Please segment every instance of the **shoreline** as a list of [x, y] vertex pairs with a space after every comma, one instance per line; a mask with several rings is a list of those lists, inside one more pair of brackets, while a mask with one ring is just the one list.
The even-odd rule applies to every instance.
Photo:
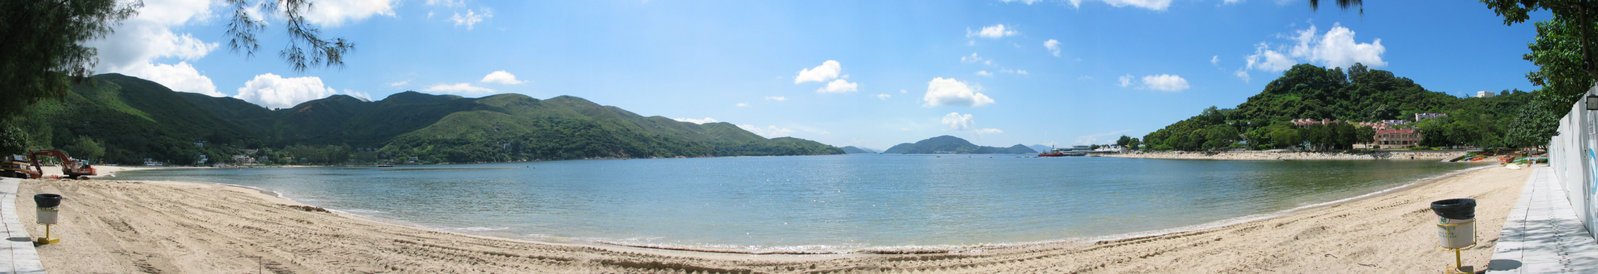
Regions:
[[1361, 152], [1305, 152], [1283, 151], [1235, 151], [1213, 152], [1166, 151], [1146, 152], [1140, 151], [1131, 153], [1103, 154], [1102, 157], [1154, 159], [1205, 160], [1240, 160], [1251, 161], [1274, 160], [1415, 160], [1447, 161], [1467, 155], [1468, 151], [1383, 151]]
[[[809, 264], [812, 270], [818, 264], [830, 264], [840, 267], [826, 269], [885, 270], [896, 268], [874, 268], [878, 265], [895, 265], [903, 259], [929, 260], [934, 265], [959, 262], [959, 258], [976, 257], [1036, 256], [1045, 253], [1069, 251], [1075, 253], [1106, 249], [1137, 253], [1117, 247], [1186, 238], [1196, 234], [1209, 234], [1242, 230], [1238, 227], [1262, 226], [1273, 222], [1279, 228], [1310, 213], [1333, 210], [1348, 204], [1360, 204], [1414, 193], [1423, 188], [1435, 188], [1440, 184], [1471, 180], [1490, 174], [1513, 172], [1491, 168], [1487, 166], [1464, 169], [1357, 196], [1297, 207], [1283, 211], [1245, 216], [1190, 226], [1096, 237], [1071, 238], [1047, 241], [949, 246], [892, 246], [859, 248], [844, 252], [813, 253], [799, 252], [728, 252], [688, 248], [637, 246], [598, 242], [567, 243], [491, 236], [416, 225], [399, 224], [380, 218], [345, 212], [328, 212], [319, 216], [316, 210], [326, 210], [292, 200], [268, 190], [216, 183], [198, 182], [154, 182], [90, 181], [97, 187], [141, 189], [156, 185], [152, 191], [197, 190], [245, 195], [219, 195], [226, 200], [248, 200], [249, 196], [266, 203], [256, 203], [257, 207], [243, 206], [244, 208], [271, 211], [283, 208], [293, 209], [287, 218], [313, 223], [324, 222], [348, 223], [344, 228], [385, 231], [393, 236], [374, 238], [381, 243], [385, 237], [403, 245], [402, 239], [422, 235], [440, 236], [440, 240], [473, 242], [488, 241], [477, 245], [520, 245], [563, 250], [547, 256], [592, 257], [594, 253], [623, 254], [605, 259], [614, 262], [641, 260], [654, 263], [672, 262], [654, 266], [647, 264], [620, 270], [625, 273], [644, 269], [694, 269], [724, 271], [790, 272], [798, 270], [773, 267], [796, 264]], [[575, 269], [594, 270], [595, 265], [578, 265], [574, 268], [550, 268], [541, 270], [566, 271]], [[54, 182], [31, 180], [23, 187], [31, 190]], [[1056, 265], [1030, 265], [1021, 269], [1051, 269]], [[31, 214], [31, 201], [18, 200], [19, 208], [27, 207]], [[254, 222], [242, 221], [238, 226], [264, 227]], [[50, 266], [51, 251], [41, 251]], [[1478, 232], [1496, 234], [1496, 229]], [[1151, 266], [1180, 266], [1157, 263]], [[165, 219], [186, 217], [180, 214]], [[855, 264], [852, 268], [837, 264]], [[434, 269], [422, 267], [401, 269]], [[393, 235], [409, 235], [394, 239]], [[1102, 267], [1085, 270], [1106, 270]], [[1429, 228], [1416, 223], [1414, 227]], [[74, 226], [64, 226], [64, 231]], [[903, 270], [920, 268], [897, 268]]]
[[[827, 244], [787, 246], [734, 245], [726, 244], [710, 245], [631, 243], [623, 240], [599, 238], [576, 238], [553, 236], [515, 236], [508, 234], [496, 235], [464, 228], [433, 226], [400, 219], [363, 214], [344, 209], [327, 208], [302, 202], [277, 191], [258, 187], [224, 183], [193, 181], [139, 181], [152, 183], [201, 186], [206, 185], [216, 185], [250, 190], [285, 201], [290, 204], [313, 207], [330, 211], [342, 217], [370, 221], [390, 225], [444, 233], [451, 233], [493, 239], [541, 244], [563, 244], [584, 246], [637, 248], [651, 250], [697, 252], [720, 254], [751, 255], [840, 255], [863, 254], [956, 254], [969, 250], [1056, 244], [1077, 244], [1121, 240], [1211, 229], [1244, 223], [1283, 217], [1293, 213], [1371, 197], [1402, 190], [1479, 170], [1499, 166], [1477, 166], [1417, 179], [1394, 186], [1352, 196], [1302, 205], [1271, 212], [1251, 214], [1201, 223], [1168, 228], [1093, 236], [1079, 236], [1033, 241], [957, 244], [913, 245], [890, 245], [837, 248]], [[123, 171], [166, 169], [178, 169], [170, 167], [149, 167], [118, 170]]]
[[[1340, 203], [1355, 201], [1407, 189], [1480, 170], [1499, 166], [1477, 166], [1422, 178], [1366, 193], [1322, 202], [1317, 202], [1271, 212], [1252, 214], [1195, 224], [1162, 229], [1111, 234], [1107, 235], [1070, 237], [1047, 240], [970, 244], [926, 245], [899, 245], [869, 246], [840, 250], [818, 251], [780, 251], [787, 247], [826, 246], [822, 245], [788, 246], [762, 246], [755, 250], [744, 250], [686, 245], [669, 245], [637, 244], [608, 241], [592, 241], [587, 243], [609, 246], [618, 246], [666, 250], [753, 255], [779, 254], [784, 255], [810, 255], [887, 254], [932, 254], [959, 253], [963, 251], [987, 248], [1059, 244], [1075, 244], [1122, 240], [1212, 229], [1245, 223], [1272, 219], [1290, 215], [1298, 212], [1331, 206]], [[777, 251], [764, 251], [777, 248]], [[420, 226], [423, 228], [434, 229], [426, 226]], [[543, 242], [536, 240], [529, 240], [535, 242]]]

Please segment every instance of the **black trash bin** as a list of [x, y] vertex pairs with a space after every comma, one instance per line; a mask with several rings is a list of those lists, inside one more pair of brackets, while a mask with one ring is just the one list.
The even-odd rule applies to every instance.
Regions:
[[1467, 198], [1461, 198], [1459, 199], [1450, 199], [1435, 201], [1431, 203], [1431, 209], [1439, 216], [1444, 218], [1460, 220], [1474, 219], [1474, 208], [1476, 205], [1476, 200]]
[[1474, 245], [1474, 209], [1477, 200], [1466, 198], [1433, 201], [1430, 208], [1440, 217], [1438, 224], [1440, 241], [1442, 248], [1457, 249], [1464, 248]]
[[47, 194], [37, 194], [32, 197], [36, 203], [37, 207], [44, 208], [50, 208], [59, 206], [63, 198], [60, 194], [51, 194], [45, 193]]

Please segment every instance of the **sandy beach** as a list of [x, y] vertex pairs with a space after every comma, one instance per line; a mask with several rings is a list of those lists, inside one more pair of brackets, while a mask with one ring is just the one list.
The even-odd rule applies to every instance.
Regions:
[[[64, 194], [61, 223], [52, 230], [62, 243], [38, 247], [47, 270], [59, 273], [234, 273], [263, 271], [281, 273], [411, 272], [420, 273], [488, 272], [492, 273], [645, 272], [851, 272], [924, 271], [970, 273], [1028, 272], [1172, 272], [1195, 273], [1228, 272], [1305, 272], [1319, 270], [1372, 273], [1414, 273], [1442, 271], [1453, 257], [1439, 248], [1429, 201], [1467, 196], [1478, 199], [1477, 246], [1465, 251], [1465, 262], [1481, 269], [1488, 261], [1503, 221], [1516, 200], [1530, 171], [1491, 167], [1415, 184], [1407, 188], [1335, 204], [1298, 210], [1273, 217], [1210, 228], [1104, 241], [1071, 240], [1002, 246], [979, 246], [889, 254], [867, 252], [813, 255], [760, 255], [664, 250], [592, 244], [542, 243], [459, 234], [385, 223], [309, 207], [253, 189], [205, 183], [164, 182], [27, 180], [20, 187], [17, 207], [21, 216], [34, 216], [33, 194], [43, 192]], [[29, 222], [28, 229], [38, 237], [44, 228]]]
[[1387, 151], [1365, 152], [1305, 152], [1283, 151], [1233, 151], [1211, 152], [1163, 151], [1141, 152], [1113, 154], [1104, 154], [1103, 157], [1135, 158], [1200, 160], [1427, 160], [1434, 161], [1455, 159], [1467, 153], [1463, 151]]

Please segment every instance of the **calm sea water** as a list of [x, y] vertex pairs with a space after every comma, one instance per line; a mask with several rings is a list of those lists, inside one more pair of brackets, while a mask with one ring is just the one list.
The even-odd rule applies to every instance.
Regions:
[[1276, 211], [1360, 195], [1472, 166], [1424, 161], [1197, 161], [1103, 158], [1027, 158], [1014, 155], [843, 155], [829, 156], [563, 161], [524, 163], [373, 168], [282, 168], [159, 170], [120, 173], [120, 179], [198, 181], [244, 185], [273, 190], [298, 201], [327, 208], [437, 228], [490, 235], [539, 239], [770, 250], [852, 249], [860, 247], [1024, 242], [1100, 236], [1180, 227]]

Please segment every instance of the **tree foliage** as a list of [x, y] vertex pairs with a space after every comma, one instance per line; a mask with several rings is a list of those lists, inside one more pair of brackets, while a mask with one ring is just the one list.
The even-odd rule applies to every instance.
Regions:
[[59, 1], [0, 1], [0, 57], [0, 87], [0, 93], [5, 99], [0, 101], [0, 120], [8, 120], [23, 112], [27, 106], [43, 99], [58, 97], [64, 94], [74, 80], [91, 75], [96, 59], [96, 49], [82, 45], [84, 42], [110, 34], [116, 23], [132, 15], [140, 3], [119, 4], [117, 0], [63, 0]]
[[[1197, 151], [1239, 148], [1260, 149], [1295, 148], [1317, 150], [1336, 150], [1351, 149], [1354, 144], [1373, 142], [1374, 129], [1358, 127], [1346, 122], [1373, 122], [1383, 120], [1408, 120], [1416, 113], [1432, 112], [1448, 114], [1446, 118], [1427, 120], [1414, 126], [1424, 133], [1427, 146], [1469, 146], [1494, 147], [1507, 145], [1504, 141], [1513, 114], [1524, 107], [1532, 94], [1516, 91], [1503, 91], [1501, 96], [1482, 98], [1460, 98], [1426, 90], [1409, 79], [1398, 77], [1387, 71], [1371, 69], [1357, 63], [1347, 70], [1302, 64], [1294, 67], [1234, 109], [1206, 108], [1199, 115], [1180, 121], [1149, 134], [1143, 139], [1152, 149]], [[1328, 125], [1294, 126], [1289, 121], [1302, 118], [1344, 121]]]
[[[285, 21], [283, 25], [289, 40], [288, 46], [279, 51], [280, 57], [284, 58], [295, 71], [303, 71], [312, 66], [343, 66], [343, 56], [354, 48], [354, 43], [343, 38], [324, 38], [320, 28], [310, 23], [304, 14], [315, 8], [313, 0], [227, 0], [228, 5], [234, 9], [226, 28], [226, 33], [230, 38], [228, 44], [233, 51], [241, 51], [250, 56], [260, 49], [260, 41], [257, 37], [261, 31], [265, 31], [267, 24], [263, 19], [258, 17], [267, 14], [281, 14]], [[252, 14], [250, 11], [258, 7], [262, 14]]]
[[[1574, 60], [1580, 61], [1573, 67], [1587, 74], [1586, 79], [1598, 78], [1598, 5], [1591, 1], [1571, 0], [1482, 0], [1490, 9], [1503, 18], [1506, 25], [1522, 23], [1530, 19], [1530, 13], [1542, 10], [1549, 10], [1555, 18], [1538, 24], [1538, 44], [1543, 44], [1544, 38], [1554, 39], [1563, 44], [1566, 50], [1557, 51], [1567, 54], [1574, 54]], [[1558, 27], [1545, 29], [1542, 23], [1549, 23]], [[1537, 47], [1533, 45], [1533, 55], [1538, 53]]]
[[1580, 100], [1598, 78], [1598, 6], [1590, 1], [1508, 0], [1481, 0], [1491, 9], [1503, 18], [1507, 26], [1526, 22], [1534, 11], [1547, 10], [1554, 14], [1552, 19], [1535, 23], [1538, 35], [1529, 46], [1530, 52], [1522, 57], [1537, 65], [1539, 70], [1528, 73], [1527, 78], [1535, 85], [1543, 87], [1532, 99], [1532, 103], [1518, 112], [1513, 125], [1504, 142], [1521, 146], [1545, 145], [1555, 132], [1558, 118], [1564, 116], [1572, 105]]

